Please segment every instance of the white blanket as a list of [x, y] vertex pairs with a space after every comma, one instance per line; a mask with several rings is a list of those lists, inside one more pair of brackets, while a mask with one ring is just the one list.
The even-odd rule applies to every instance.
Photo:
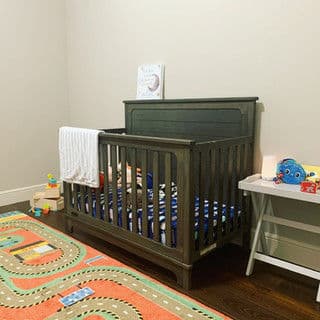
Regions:
[[76, 183], [96, 188], [99, 187], [99, 167], [98, 136], [101, 131], [97, 130], [79, 128], [69, 127], [61, 127], [59, 130], [59, 146], [60, 168], [60, 172], [61, 180], [72, 183]]

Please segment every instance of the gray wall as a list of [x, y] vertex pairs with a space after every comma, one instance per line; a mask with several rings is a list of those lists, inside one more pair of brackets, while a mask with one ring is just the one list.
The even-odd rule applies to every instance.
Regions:
[[69, 116], [67, 100], [65, 2], [61, 0], [0, 0], [0, 108], [1, 112], [0, 117], [0, 191], [32, 186], [46, 181], [46, 176], [48, 172], [58, 173], [57, 128], [66, 123]]
[[[71, 121], [74, 125], [99, 128], [123, 126], [124, 122], [122, 100], [135, 98], [137, 70], [139, 64], [161, 62], [165, 64], [165, 98], [248, 96], [256, 95], [260, 97], [255, 164], [256, 172], [260, 170], [262, 155], [272, 154], [280, 158], [290, 156], [304, 163], [320, 164], [320, 154], [318, 144], [320, 111], [318, 95], [320, 84], [320, 42], [316, 40], [320, 29], [320, 21], [318, 17], [320, 2], [315, 0], [244, 0], [240, 1], [212, 0], [191, 1], [185, 0], [166, 0], [160, 1], [146, 0], [132, 1], [68, 0], [67, 4], [68, 66]], [[314, 266], [319, 264], [320, 259], [319, 238], [308, 234], [301, 234], [295, 242], [296, 231], [279, 228], [278, 233], [270, 235], [269, 241], [273, 251], [281, 256]], [[303, 209], [301, 219], [319, 224], [319, 213], [313, 209], [300, 204], [292, 207]], [[278, 201], [275, 205], [277, 211], [298, 215], [287, 202], [282, 203]]]
[[[199, 1], [181, 0], [141, 0], [135, 1], [113, 0], [0, 0], [0, 106], [1, 110], [0, 123], [1, 146], [0, 169], [0, 196], [7, 190], [31, 186], [45, 182], [48, 171], [58, 174], [57, 129], [64, 124], [96, 128], [124, 126], [123, 99], [135, 98], [137, 70], [139, 64], [161, 62], [165, 64], [165, 98], [240, 96], [260, 96], [255, 167], [259, 172], [261, 155], [273, 154], [280, 158], [290, 156], [308, 164], [320, 164], [320, 154], [318, 147], [320, 109], [318, 100], [320, 65], [320, 42], [316, 40], [320, 30], [319, 10], [320, 2], [315, 0], [244, 0], [240, 1], [222, 0], [203, 0]], [[299, 251], [299, 246], [310, 249], [314, 258], [314, 252], [319, 252], [319, 239], [306, 234], [299, 237], [297, 246], [293, 231], [282, 230], [270, 241], [281, 256]], [[315, 210], [300, 204], [293, 205], [294, 209], [301, 207], [304, 211], [303, 220], [319, 223], [319, 216]], [[286, 203], [279, 203], [276, 210], [299, 216]], [[292, 250], [282, 250], [277, 237], [281, 243], [290, 243]]]
[[165, 0], [161, 1], [145, 0], [134, 1], [112, 0], [68, 0], [67, 7], [68, 47], [71, 121], [76, 125], [94, 127], [114, 127], [124, 125], [122, 99], [135, 98], [136, 88], [137, 66], [143, 63], [163, 62], [166, 66], [165, 85], [165, 97], [170, 98], [235, 96], [258, 95], [262, 104], [261, 125], [256, 167], [261, 154], [275, 154], [280, 158], [289, 155], [309, 164], [320, 164], [320, 153], [316, 148], [319, 132], [316, 119], [320, 119], [320, 111], [318, 99], [320, 64], [320, 42], [315, 40], [320, 27], [318, 16], [320, 2], [313, 0], [300, 1], [294, 0], [245, 0], [241, 1], [211, 0], [194, 1], [182, 0]]

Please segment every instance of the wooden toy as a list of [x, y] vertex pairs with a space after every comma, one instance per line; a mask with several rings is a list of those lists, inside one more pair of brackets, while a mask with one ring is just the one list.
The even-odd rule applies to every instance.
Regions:
[[55, 178], [54, 177], [50, 172], [47, 176], [49, 180], [48, 182], [48, 186], [51, 188], [53, 188], [57, 187], [57, 179]]
[[43, 199], [44, 198], [51, 199], [58, 199], [60, 196], [60, 185], [58, 184], [57, 183], [55, 187], [46, 186], [44, 193]]
[[50, 208], [49, 204], [45, 204], [44, 206], [43, 204], [42, 210], [43, 214], [49, 214], [50, 210]]
[[41, 212], [42, 212], [41, 208], [35, 207], [34, 209], [34, 213], [35, 217], [40, 217], [41, 216]]

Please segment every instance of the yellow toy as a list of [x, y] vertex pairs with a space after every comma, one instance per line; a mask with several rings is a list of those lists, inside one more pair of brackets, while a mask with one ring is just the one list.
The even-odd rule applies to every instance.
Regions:
[[44, 214], [48, 214], [50, 211], [50, 206], [48, 204], [44, 204], [46, 205], [43, 205], [42, 209], [42, 213]]
[[311, 181], [315, 183], [320, 180], [320, 166], [316, 166], [306, 165], [303, 164], [302, 166], [307, 173], [307, 177], [306, 179], [307, 181]]

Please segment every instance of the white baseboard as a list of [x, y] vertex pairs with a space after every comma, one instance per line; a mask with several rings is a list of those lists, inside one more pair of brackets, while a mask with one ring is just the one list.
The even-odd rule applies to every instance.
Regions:
[[[266, 237], [267, 244], [269, 249], [269, 254], [290, 262], [294, 263], [320, 271], [319, 260], [320, 262], [320, 246], [316, 246], [308, 243], [298, 241], [285, 237], [270, 233], [265, 233]], [[254, 230], [252, 230], [252, 238], [253, 240]], [[261, 247], [258, 248], [261, 250]]]
[[3, 206], [12, 204], [24, 201], [29, 201], [32, 197], [35, 192], [43, 191], [44, 187], [45, 188], [46, 184], [40, 184], [38, 185], [34, 185], [32, 186], [15, 189], [8, 190], [0, 192], [0, 207]]

